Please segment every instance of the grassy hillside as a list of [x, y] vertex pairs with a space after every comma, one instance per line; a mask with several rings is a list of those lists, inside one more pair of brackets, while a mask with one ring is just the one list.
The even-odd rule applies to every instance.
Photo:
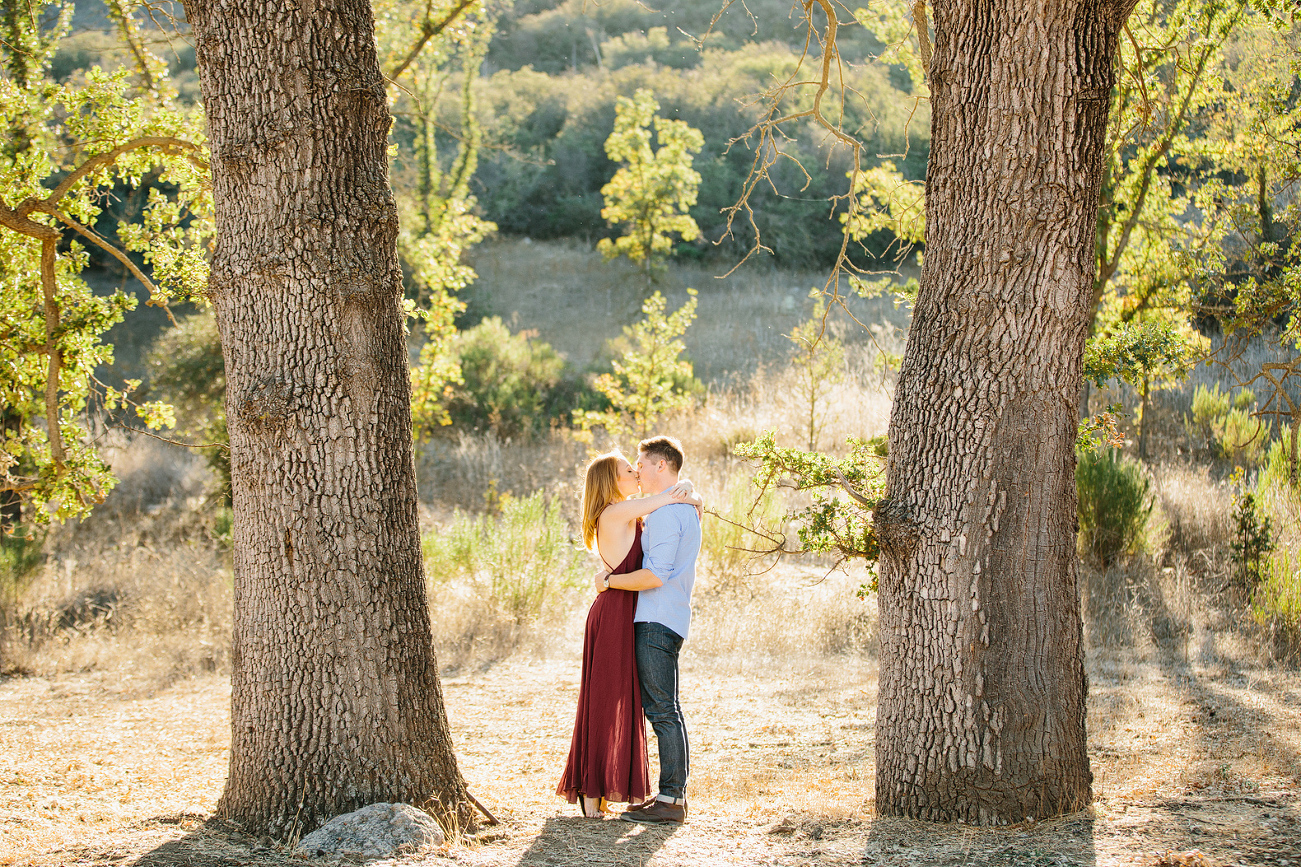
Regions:
[[[706, 145], [695, 161], [704, 178], [693, 216], [704, 231], [701, 241], [679, 248], [679, 257], [735, 260], [754, 242], [747, 231], [729, 239], [722, 210], [737, 201], [755, 153], [747, 132], [764, 113], [761, 94], [796, 70], [807, 36], [786, 0], [732, 5], [702, 45], [697, 42], [722, 4], [673, 2], [651, 8], [629, 0], [596, 3], [568, 0], [562, 3], [520, 3], [502, 18], [482, 70], [478, 117], [491, 147], [482, 152], [474, 186], [484, 213], [506, 232], [538, 238], [579, 237], [589, 241], [606, 234], [600, 189], [617, 168], [604, 155], [603, 144], [613, 125], [615, 99], [645, 86], [655, 92], [665, 115], [683, 120], [704, 132]], [[755, 191], [758, 228], [777, 265], [814, 268], [832, 261], [840, 247], [840, 224], [827, 197], [846, 191], [850, 152], [829, 145], [826, 134], [807, 124], [793, 124], [773, 176], [776, 186]], [[914, 99], [904, 71], [872, 60], [881, 47], [866, 29], [852, 23], [844, 27], [838, 40], [846, 89], [844, 127], [863, 142], [868, 166], [889, 154], [909, 178], [922, 177], [928, 150], [929, 108]], [[853, 252], [864, 263], [883, 253], [888, 237]], [[805, 108], [809, 93], [787, 98], [785, 109]], [[455, 103], [447, 99], [445, 125], [455, 129]]]

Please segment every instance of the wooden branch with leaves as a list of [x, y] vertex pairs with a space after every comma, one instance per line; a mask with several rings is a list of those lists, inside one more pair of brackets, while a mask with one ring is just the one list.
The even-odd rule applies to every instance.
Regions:
[[45, 214], [65, 224], [110, 254], [127, 268], [153, 295], [157, 295], [157, 288], [130, 259], [127, 255], [88, 227], [82, 225], [61, 210], [58, 203], [79, 183], [100, 169], [113, 164], [124, 154], [147, 148], [154, 148], [161, 152], [185, 156], [195, 166], [207, 171], [208, 163], [202, 156], [203, 149], [198, 145], [172, 136], [144, 136], [133, 139], [88, 159], [69, 173], [52, 192], [44, 196], [29, 196], [11, 209], [0, 202], [0, 225], [41, 243], [40, 267], [45, 331], [44, 353], [47, 357], [47, 376], [44, 395], [47, 430], [51, 458], [58, 474], [63, 471], [67, 455], [60, 426], [58, 407], [59, 379], [64, 358], [58, 344], [61, 313], [57, 295], [57, 249], [63, 233], [57, 227], [32, 219], [32, 214]]
[[[837, 458], [820, 452], [777, 446], [774, 432], [767, 431], [754, 441], [737, 445], [732, 454], [756, 463], [755, 496], [746, 517], [745, 531], [770, 542], [770, 547], [755, 549], [752, 553], [763, 555], [810, 554], [831, 554], [838, 557], [837, 563], [860, 558], [871, 564], [879, 557], [879, 546], [872, 526], [871, 513], [884, 494], [884, 462], [888, 450], [885, 437], [849, 438], [850, 452], [845, 458]], [[759, 504], [777, 488], [812, 493], [812, 502], [786, 516], [797, 525], [798, 548], [788, 548], [785, 534], [773, 530], [755, 517]]]
[[441, 33], [467, 11], [477, 0], [459, 0], [454, 7], [436, 21], [432, 16], [432, 3], [427, 4], [425, 16], [421, 24], [417, 38], [403, 59], [386, 75], [390, 81], [394, 81], [403, 74], [418, 57], [421, 52], [431, 39]]

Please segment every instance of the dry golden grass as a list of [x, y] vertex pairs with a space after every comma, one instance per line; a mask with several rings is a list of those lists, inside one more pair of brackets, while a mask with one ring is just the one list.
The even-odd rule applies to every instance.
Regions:
[[[550, 659], [516, 660], [444, 680], [445, 695], [458, 756], [471, 789], [503, 823], [404, 863], [482, 865], [607, 864], [684, 865], [1019, 864], [1154, 864], [1164, 852], [1204, 851], [1215, 864], [1277, 864], [1296, 855], [1301, 808], [1301, 675], [1227, 661], [1211, 667], [1183, 663], [1178, 654], [1102, 653], [1091, 656], [1089, 720], [1096, 803], [1089, 811], [1062, 819], [1001, 829], [937, 826], [875, 817], [873, 806], [875, 664], [865, 655], [758, 661], [749, 656], [705, 657], [689, 641], [683, 663], [683, 703], [692, 739], [691, 818], [684, 828], [658, 829], [580, 819], [553, 791], [567, 748], [578, 679], [577, 642], [571, 635], [568, 651]], [[298, 863], [209, 819], [222, 784], [228, 755], [228, 687], [223, 677], [205, 675], [156, 691], [128, 671], [7, 680], [0, 687], [0, 753], [8, 757], [0, 783], [0, 863], [17, 865]]]
[[[686, 287], [699, 290], [698, 317], [684, 337], [697, 376], [712, 382], [737, 371], [747, 374], [759, 365], [779, 363], [785, 360], [791, 343], [785, 335], [812, 310], [809, 291], [824, 286], [826, 273], [778, 271], [759, 263], [719, 280], [725, 269], [715, 270], [674, 262], [650, 287], [641, 271], [623, 260], [607, 262], [589, 246], [576, 242], [534, 242], [516, 238], [495, 238], [475, 247], [470, 258], [480, 277], [462, 294], [475, 316], [499, 315], [512, 329], [531, 328], [581, 370], [603, 358], [604, 343], [638, 318], [643, 299], [658, 288], [669, 300], [671, 310], [686, 301]], [[861, 322], [898, 329], [906, 327], [907, 311], [896, 309], [891, 299], [848, 299], [849, 307]], [[832, 318], [832, 327], [856, 344], [866, 343], [866, 335], [842, 316]]]

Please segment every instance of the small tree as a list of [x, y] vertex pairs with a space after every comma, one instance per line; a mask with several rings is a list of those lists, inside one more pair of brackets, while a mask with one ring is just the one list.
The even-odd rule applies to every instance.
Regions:
[[1205, 340], [1172, 323], [1158, 320], [1147, 320], [1139, 322], [1124, 322], [1112, 332], [1090, 340], [1085, 351], [1084, 376], [1101, 388], [1110, 379], [1119, 379], [1131, 385], [1140, 393], [1140, 404], [1137, 416], [1139, 427], [1138, 454], [1143, 460], [1147, 458], [1146, 435], [1148, 427], [1145, 417], [1151, 391], [1172, 387], [1185, 380]]
[[1262, 513], [1254, 491], [1247, 485], [1245, 473], [1239, 466], [1231, 477], [1231, 484], [1235, 487], [1233, 520], [1234, 529], [1230, 547], [1235, 568], [1234, 579], [1245, 589], [1252, 591], [1262, 582], [1267, 566], [1266, 557], [1275, 547], [1270, 516]]
[[[597, 248], [607, 260], [624, 254], [634, 263], [640, 264], [649, 278], [652, 268], [672, 251], [671, 233], [677, 233], [685, 242], [699, 237], [698, 226], [686, 210], [697, 202], [697, 190], [702, 177], [692, 168], [693, 156], [704, 146], [702, 133], [683, 122], [654, 116], [660, 107], [650, 90], [640, 88], [632, 99], [618, 98], [614, 129], [604, 145], [608, 158], [624, 164], [601, 190], [606, 206], [600, 213], [612, 226], [624, 226], [624, 235], [614, 239], [601, 239]], [[650, 127], [652, 120], [659, 149], [652, 150]]]
[[788, 336], [793, 343], [791, 362], [795, 370], [796, 388], [804, 418], [804, 430], [808, 451], [817, 450], [819, 435], [825, 425], [829, 408], [826, 404], [831, 387], [844, 380], [845, 372], [845, 355], [843, 342], [826, 333], [825, 323], [827, 311], [825, 301], [819, 298], [809, 319], [794, 327]]
[[693, 399], [696, 383], [690, 361], [680, 357], [685, 348], [681, 337], [695, 318], [697, 302], [695, 289], [687, 289], [690, 299], [672, 314], [666, 314], [666, 299], [656, 290], [642, 305], [643, 319], [623, 329], [629, 347], [612, 362], [613, 373], [600, 374], [593, 384], [594, 389], [610, 401], [611, 408], [603, 411], [575, 410], [574, 419], [580, 430], [580, 438], [591, 443], [593, 427], [604, 427], [612, 437], [634, 432], [638, 437], [646, 437], [661, 415], [688, 406]]

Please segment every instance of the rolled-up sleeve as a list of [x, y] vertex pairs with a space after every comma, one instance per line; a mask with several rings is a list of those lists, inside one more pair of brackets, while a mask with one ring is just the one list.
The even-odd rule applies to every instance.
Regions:
[[646, 542], [643, 558], [643, 566], [664, 582], [673, 574], [682, 533], [681, 524], [673, 509], [661, 508], [646, 517], [644, 535]]

